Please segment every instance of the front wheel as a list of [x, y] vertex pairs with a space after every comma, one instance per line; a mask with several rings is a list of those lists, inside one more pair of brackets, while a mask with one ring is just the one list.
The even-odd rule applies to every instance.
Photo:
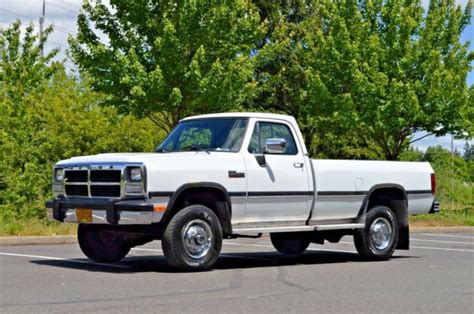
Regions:
[[398, 220], [392, 211], [387, 206], [377, 206], [371, 209], [370, 209], [366, 216], [366, 226], [362, 229], [357, 230], [354, 236], [354, 240], [355, 246], [359, 254], [365, 258], [373, 260], [384, 260], [390, 258], [395, 250], [398, 240]]
[[169, 265], [174, 268], [193, 271], [206, 270], [214, 265], [220, 253], [222, 245], [222, 229], [218, 218], [213, 211], [206, 207], [201, 205], [192, 205], [181, 210], [171, 219], [164, 232], [162, 240], [162, 246], [165, 257]]
[[131, 248], [128, 244], [123, 234], [120, 233], [99, 225], [95, 225], [79, 224], [78, 231], [78, 239], [79, 245], [83, 253], [90, 259], [97, 262], [106, 263], [117, 262], [124, 258], [129, 252]]
[[301, 254], [306, 250], [310, 243], [310, 239], [306, 235], [306, 233], [291, 232], [293, 233], [271, 233], [270, 235], [271, 241], [275, 249], [279, 252], [285, 255], [293, 256], [297, 256]]

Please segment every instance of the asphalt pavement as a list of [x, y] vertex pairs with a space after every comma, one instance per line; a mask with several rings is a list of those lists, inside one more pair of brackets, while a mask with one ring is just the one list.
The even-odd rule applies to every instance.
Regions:
[[112, 312], [116, 313], [141, 312], [167, 313], [172, 312], [213, 313], [263, 313], [368, 312], [443, 312], [474, 313], [474, 233], [419, 233], [411, 235], [411, 251], [397, 251], [391, 260], [382, 262], [369, 262], [361, 260], [355, 252], [351, 237], [345, 237], [340, 244], [311, 245], [309, 250], [299, 258], [285, 258], [274, 251], [268, 238], [225, 240], [222, 254], [213, 270], [198, 273], [174, 272], [165, 264], [159, 240], [133, 250], [122, 262], [114, 264], [96, 264], [85, 258], [76, 244], [21, 246], [0, 246], [0, 313], [86, 312]]

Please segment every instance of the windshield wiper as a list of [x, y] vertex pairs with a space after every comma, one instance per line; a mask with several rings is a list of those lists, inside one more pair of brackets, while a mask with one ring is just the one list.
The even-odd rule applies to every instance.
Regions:
[[193, 143], [193, 144], [190, 145], [182, 148], [183, 150], [198, 151], [203, 151], [207, 153], [208, 154], [210, 154], [210, 151], [207, 149], [203, 147], [198, 144]]
[[163, 148], [157, 148], [155, 151], [155, 152], [160, 153], [169, 153], [169, 151]]

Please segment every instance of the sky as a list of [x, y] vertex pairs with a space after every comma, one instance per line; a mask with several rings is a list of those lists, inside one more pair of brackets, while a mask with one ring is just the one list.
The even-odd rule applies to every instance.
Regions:
[[[74, 35], [77, 32], [76, 19], [82, 3], [82, 0], [46, 0], [45, 25], [53, 24], [55, 29], [51, 35], [45, 49], [47, 51], [56, 47], [61, 49], [57, 59], [67, 59], [65, 64], [68, 69], [73, 70], [73, 64], [66, 57], [66, 52], [68, 45], [67, 38], [70, 34]], [[21, 19], [23, 27], [32, 21], [37, 29], [39, 25], [39, 20], [42, 10], [43, 0], [0, 0], [0, 27], [5, 27], [17, 19]], [[429, 136], [420, 141], [414, 143], [414, 146], [424, 151], [427, 147], [435, 145], [440, 145], [450, 150], [451, 145], [451, 137], [449, 136], [439, 137]], [[461, 42], [471, 41], [470, 50], [474, 50], [474, 16], [470, 24], [466, 28], [462, 35]], [[466, 140], [454, 140], [454, 148], [462, 153]], [[474, 69], [468, 74], [467, 81], [468, 85], [474, 84]], [[456, 2], [464, 6], [468, 0], [457, 0]], [[413, 136], [417, 138], [427, 133], [419, 132]], [[424, 7], [427, 7], [429, 0], [422, 0]]]

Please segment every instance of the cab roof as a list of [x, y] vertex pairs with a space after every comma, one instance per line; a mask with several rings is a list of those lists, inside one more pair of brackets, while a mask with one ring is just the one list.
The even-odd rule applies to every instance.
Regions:
[[227, 113], [218, 113], [199, 115], [187, 117], [182, 119], [181, 121], [193, 120], [195, 119], [218, 118], [250, 118], [271, 119], [275, 119], [289, 121], [294, 121], [293, 117], [288, 115], [268, 113], [252, 112], [231, 112]]

